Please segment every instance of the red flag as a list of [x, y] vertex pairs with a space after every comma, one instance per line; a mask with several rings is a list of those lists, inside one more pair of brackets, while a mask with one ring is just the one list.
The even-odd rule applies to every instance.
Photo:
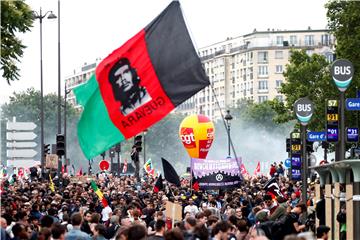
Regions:
[[241, 174], [245, 176], [245, 175], [249, 175], [249, 174], [245, 167], [243, 163], [241, 165]]
[[161, 173], [157, 180], [155, 184], [154, 189], [153, 188], [154, 193], [156, 193], [163, 189], [164, 188], [163, 183], [163, 179], [161, 175]]
[[258, 162], [256, 169], [255, 167], [254, 175], [256, 175], [260, 173], [260, 162]]
[[77, 176], [82, 176], [83, 175], [82, 168], [82, 166], [77, 174]]
[[199, 191], [200, 189], [199, 182], [198, 181], [194, 181], [193, 184], [192, 189], [193, 187], [194, 191]]
[[199, 183], [196, 178], [195, 178], [193, 173], [191, 174], [192, 180], [192, 188], [194, 191], [198, 191], [200, 190], [200, 186]]

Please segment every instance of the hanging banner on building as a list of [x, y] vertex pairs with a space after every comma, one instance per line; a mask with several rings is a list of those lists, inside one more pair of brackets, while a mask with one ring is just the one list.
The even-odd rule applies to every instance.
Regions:
[[216, 160], [192, 158], [191, 163], [191, 168], [194, 178], [199, 184], [200, 189], [205, 190], [224, 188], [234, 188], [239, 187], [242, 178], [240, 172], [241, 160], [231, 159], [216, 159]]

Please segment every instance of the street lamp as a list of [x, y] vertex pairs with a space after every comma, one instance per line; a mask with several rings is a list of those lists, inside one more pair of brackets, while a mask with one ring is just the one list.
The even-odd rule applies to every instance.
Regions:
[[231, 156], [230, 145], [231, 145], [230, 142], [231, 141], [230, 136], [230, 122], [233, 118], [230, 113], [230, 110], [227, 110], [227, 114], [225, 116], [226, 124], [227, 128], [228, 140], [228, 154], [229, 158]]
[[41, 114], [40, 112], [41, 132], [41, 174], [43, 178], [44, 176], [45, 161], [44, 156], [44, 120], [43, 91], [43, 74], [42, 53], [42, 20], [47, 16], [48, 19], [53, 19], [57, 18], [55, 14], [54, 15], [52, 11], [48, 11], [44, 14], [42, 14], [42, 8], [40, 8], [40, 12], [38, 13], [35, 11], [31, 12], [33, 13], [33, 18], [35, 19], [39, 19], [40, 25], [40, 78], [41, 84], [40, 82], [41, 87], [40, 91], [41, 93], [40, 102], [40, 106]]
[[64, 158], [64, 168], [67, 169], [67, 136], [67, 112], [66, 114], [67, 108], [67, 95], [72, 91], [67, 89], [66, 83], [65, 82], [64, 93], [64, 141], [65, 145]]

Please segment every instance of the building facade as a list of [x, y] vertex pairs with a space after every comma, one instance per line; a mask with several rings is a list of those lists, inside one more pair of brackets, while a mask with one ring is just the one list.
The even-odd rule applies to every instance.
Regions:
[[78, 86], [82, 85], [83, 84], [88, 80], [89, 80], [91, 76], [95, 73], [96, 66], [101, 62], [100, 58], [94, 62], [89, 64], [85, 63], [84, 64], [83, 66], [79, 68], [74, 70], [73, 73], [65, 77], [65, 82], [66, 88], [68, 91], [66, 98], [67, 102], [71, 104], [76, 108], [80, 110], [81, 106], [77, 104], [75, 96], [72, 90]]
[[217, 43], [199, 49], [199, 55], [212, 85], [204, 89], [178, 107], [176, 111], [184, 114], [201, 113], [206, 115], [215, 120], [221, 117], [220, 109], [224, 110], [228, 107], [236, 107], [241, 100], [248, 100], [259, 103], [276, 98], [284, 102], [284, 96], [279, 93], [280, 86], [285, 80], [283, 75], [286, 65], [289, 61], [291, 49], [305, 49], [308, 54], [316, 53], [324, 55], [329, 61], [333, 61], [334, 37], [330, 34], [328, 30], [296, 30], [290, 31], [272, 30], [268, 29], [267, 31], [258, 31], [254, 30], [252, 33], [233, 38], [229, 38], [222, 42]]

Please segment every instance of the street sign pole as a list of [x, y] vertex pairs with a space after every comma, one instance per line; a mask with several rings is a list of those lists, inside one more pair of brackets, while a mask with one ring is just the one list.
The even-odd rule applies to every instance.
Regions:
[[303, 171], [302, 172], [302, 200], [306, 205], [307, 199], [307, 178], [308, 162], [306, 152], [306, 125], [301, 124], [301, 137], [302, 147], [301, 151], [302, 167]]
[[344, 112], [345, 104], [345, 92], [352, 80], [354, 73], [354, 69], [353, 64], [349, 61], [345, 59], [339, 59], [334, 61], [331, 67], [331, 74], [334, 82], [338, 88], [340, 92], [340, 130], [339, 134], [340, 136], [338, 156], [338, 160], [344, 160], [345, 158], [345, 116]]
[[339, 156], [340, 160], [344, 160], [345, 158], [345, 111], [344, 113], [345, 105], [345, 92], [340, 92], [340, 133], [339, 131], [340, 139]]
[[[302, 200], [306, 205], [307, 199], [307, 177], [308, 165], [306, 153], [306, 127], [312, 116], [314, 111], [314, 106], [312, 102], [307, 98], [299, 98], [294, 104], [294, 111], [301, 125], [300, 130], [301, 128], [301, 140], [302, 144], [301, 149], [302, 171]], [[307, 218], [307, 210], [305, 213], [305, 217]]]

